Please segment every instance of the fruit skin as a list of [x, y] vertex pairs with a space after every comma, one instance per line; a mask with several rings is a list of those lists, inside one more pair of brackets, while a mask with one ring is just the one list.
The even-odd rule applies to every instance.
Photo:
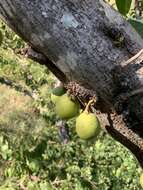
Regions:
[[143, 172], [140, 177], [140, 184], [143, 189]]
[[51, 100], [55, 105], [56, 103], [59, 99], [59, 97], [66, 93], [66, 89], [64, 87], [60, 86], [58, 87], [57, 87], [52, 90], [51, 96]]
[[85, 139], [83, 140], [89, 139], [93, 137], [96, 137], [99, 133], [101, 128], [100, 125], [99, 121], [95, 114], [91, 113], [84, 112], [82, 113], [77, 117], [76, 122], [76, 131], [78, 135], [81, 139]]
[[74, 117], [78, 114], [80, 110], [80, 106], [77, 100], [74, 101], [72, 100], [71, 99], [67, 94], [63, 94], [65, 95], [62, 95], [56, 103], [55, 112], [56, 110], [57, 116], [58, 114], [60, 118], [63, 119], [68, 119]]

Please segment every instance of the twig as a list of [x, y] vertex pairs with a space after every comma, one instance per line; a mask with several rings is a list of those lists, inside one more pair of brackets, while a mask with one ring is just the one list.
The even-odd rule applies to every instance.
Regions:
[[22, 190], [28, 190], [28, 188], [26, 188], [20, 181], [19, 185], [21, 189]]
[[61, 120], [57, 122], [56, 125], [59, 129], [59, 134], [64, 144], [68, 143], [69, 139], [69, 133], [66, 121], [62, 120]]
[[138, 53], [123, 63], [124, 64], [126, 65], [131, 63], [138, 62], [139, 62], [139, 63], [143, 61], [143, 49], [141, 49]]
[[31, 96], [29, 97], [33, 98], [33, 96], [32, 92], [28, 91], [28, 90], [23, 88], [21, 85], [15, 84], [15, 82], [9, 79], [2, 77], [0, 77], [0, 83], [3, 84], [4, 84], [12, 88], [13, 88], [18, 91], [22, 93], [24, 93], [24, 95]]

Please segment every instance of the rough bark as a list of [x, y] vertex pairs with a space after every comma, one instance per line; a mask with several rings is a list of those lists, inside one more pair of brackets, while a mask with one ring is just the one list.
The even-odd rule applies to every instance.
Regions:
[[[95, 93], [98, 99], [96, 107], [100, 111], [99, 116], [103, 126], [112, 136], [127, 147], [134, 153], [143, 168], [143, 99], [142, 95], [143, 81], [143, 65], [142, 52], [131, 61], [127, 60], [143, 49], [143, 40], [127, 22], [123, 19], [121, 15], [114, 10], [102, 0], [43, 0], [0, 0], [0, 17], [17, 33], [26, 41], [38, 52], [42, 54], [44, 58], [43, 64], [47, 65], [50, 70], [68, 87], [72, 84], [76, 84], [73, 89], [76, 89], [76, 94], [82, 95], [81, 90], [88, 92], [91, 91]], [[41, 58], [39, 62], [41, 63]]]

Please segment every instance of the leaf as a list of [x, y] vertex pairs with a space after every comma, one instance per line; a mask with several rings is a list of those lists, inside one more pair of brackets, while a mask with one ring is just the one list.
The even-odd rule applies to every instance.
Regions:
[[143, 39], [143, 18], [142, 20], [138, 20], [130, 18], [129, 17], [128, 21], [135, 29], [140, 35]]
[[132, 0], [116, 0], [116, 5], [118, 9], [118, 10], [122, 15], [126, 16], [126, 15], [129, 11], [131, 6]]

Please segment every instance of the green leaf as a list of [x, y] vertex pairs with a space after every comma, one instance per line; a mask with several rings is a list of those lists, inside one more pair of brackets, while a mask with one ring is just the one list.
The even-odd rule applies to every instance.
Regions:
[[131, 6], [132, 0], [116, 0], [116, 5], [118, 9], [118, 10], [122, 15], [126, 16], [126, 15], [129, 11]]
[[128, 21], [135, 29], [140, 35], [143, 39], [143, 18], [142, 20], [138, 20], [130, 18], [129, 17]]

